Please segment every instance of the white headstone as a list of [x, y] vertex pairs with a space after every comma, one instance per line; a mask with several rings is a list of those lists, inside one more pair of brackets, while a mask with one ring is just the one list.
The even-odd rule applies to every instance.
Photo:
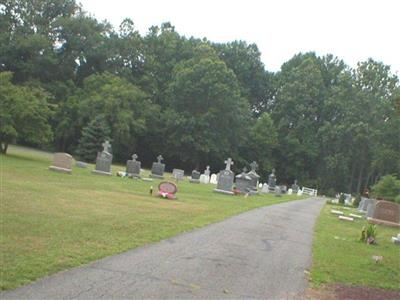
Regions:
[[264, 186], [263, 185], [262, 183], [258, 183], [260, 184], [258, 185], [260, 189]]
[[217, 182], [217, 175], [216, 174], [212, 174], [210, 178], [210, 182], [211, 184], [215, 184], [216, 186]]
[[290, 187], [288, 190], [288, 195], [292, 195], [293, 193], [293, 191]]
[[200, 183], [207, 184], [208, 183], [207, 178], [208, 177], [204, 174], [201, 174], [200, 177]]
[[297, 193], [298, 196], [302, 196], [303, 192], [300, 188]]
[[264, 183], [261, 190], [261, 193], [269, 193], [269, 187], [267, 183]]

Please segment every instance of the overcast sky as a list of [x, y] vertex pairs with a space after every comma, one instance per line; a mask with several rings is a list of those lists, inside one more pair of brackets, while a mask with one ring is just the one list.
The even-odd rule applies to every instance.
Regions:
[[400, 75], [400, 0], [279, 0], [273, 1], [263, 0], [200, 0], [196, 1], [184, 0], [108, 0], [76, 0], [82, 4], [84, 9], [100, 20], [109, 20], [116, 29], [125, 17], [131, 18], [142, 35], [146, 34], [150, 26], [169, 21], [174, 25], [177, 32], [188, 37], [205, 38], [214, 42], [227, 42], [237, 40], [243, 40], [257, 45], [262, 54], [262, 60], [269, 71], [277, 71], [283, 63], [299, 52], [315, 51], [319, 55], [330, 53], [336, 55], [354, 68], [357, 62], [365, 60], [370, 57], [391, 66], [392, 72]]

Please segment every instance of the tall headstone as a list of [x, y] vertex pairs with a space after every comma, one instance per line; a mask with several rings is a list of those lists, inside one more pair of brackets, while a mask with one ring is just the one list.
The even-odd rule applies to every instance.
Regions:
[[247, 168], [243, 168], [243, 169], [242, 173], [236, 176], [235, 185], [237, 191], [244, 194], [252, 192], [251, 191], [253, 186], [252, 185], [252, 178], [245, 172], [247, 172]]
[[200, 175], [201, 175], [199, 171], [195, 170], [193, 170], [192, 173], [191, 177], [189, 181], [192, 183], [200, 183]]
[[258, 169], [258, 165], [254, 160], [250, 165], [251, 169], [249, 173], [246, 174], [251, 178], [251, 188], [253, 192], [257, 191], [258, 186], [258, 182], [260, 177], [256, 172], [257, 167]]
[[96, 160], [96, 163], [95, 170], [92, 170], [92, 173], [96, 174], [105, 175], [111, 175], [111, 169], [112, 157], [113, 157], [111, 153], [111, 145], [109, 141], [105, 141], [102, 145], [103, 146], [103, 150], [102, 152], [98, 152]]
[[368, 218], [368, 221], [372, 223], [385, 225], [397, 227], [400, 227], [400, 205], [396, 203], [392, 202], [386, 201], [381, 200], [376, 203], [372, 218]]
[[72, 157], [70, 154], [64, 153], [55, 153], [54, 156], [52, 165], [48, 168], [51, 170], [59, 172], [71, 174], [72, 172]]
[[274, 173], [275, 173], [275, 169], [273, 169], [271, 174], [269, 175], [268, 182], [269, 189], [271, 192], [275, 191], [276, 183], [276, 177]]
[[206, 169], [200, 178], [200, 182], [206, 184], [208, 184], [210, 181], [210, 167], [208, 166], [207, 165]]
[[179, 180], [183, 180], [184, 178], [184, 170], [178, 169], [173, 169], [172, 175], [174, 179], [178, 181]]
[[233, 186], [234, 178], [234, 174], [231, 170], [231, 165], [235, 164], [234, 163], [231, 158], [229, 158], [225, 161], [226, 165], [226, 166], [225, 170], [220, 170], [217, 186], [215, 190], [214, 188], [214, 192], [222, 193], [227, 194], [233, 195], [234, 194], [232, 190]]
[[163, 158], [160, 154], [158, 157], [157, 155], [157, 162], [153, 162], [150, 177], [160, 179], [164, 179], [164, 176], [165, 164], [162, 163]]
[[127, 175], [131, 177], [140, 178], [141, 162], [136, 160], [139, 157], [135, 154], [132, 155], [132, 160], [128, 160], [127, 162], [126, 171]]
[[299, 187], [297, 183], [297, 178], [292, 185], [291, 188], [293, 193], [296, 194], [297, 194], [297, 193], [299, 189]]

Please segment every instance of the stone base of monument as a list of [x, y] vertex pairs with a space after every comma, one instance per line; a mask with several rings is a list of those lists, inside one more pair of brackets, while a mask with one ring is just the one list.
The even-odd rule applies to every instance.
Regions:
[[150, 174], [149, 177], [157, 179], [164, 179], [164, 176], [159, 175], [155, 174]]
[[111, 172], [107, 172], [96, 170], [92, 170], [92, 173], [95, 174], [102, 175], [111, 176], [112, 174]]
[[72, 174], [72, 170], [70, 169], [63, 168], [54, 166], [50, 166], [49, 169], [50, 170], [58, 172]]
[[189, 181], [189, 182], [194, 183], [200, 183], [200, 180], [198, 179], [194, 179], [190, 178]]
[[229, 195], [234, 195], [234, 192], [225, 190], [218, 189], [214, 189], [213, 191], [219, 193], [221, 193]]
[[367, 218], [367, 220], [370, 224], [371, 223], [379, 225], [383, 225], [398, 228], [400, 228], [400, 223], [397, 223], [383, 220], [371, 218]]

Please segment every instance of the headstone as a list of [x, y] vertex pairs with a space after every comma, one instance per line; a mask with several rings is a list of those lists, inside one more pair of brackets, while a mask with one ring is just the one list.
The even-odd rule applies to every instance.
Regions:
[[165, 198], [172, 199], [176, 199], [176, 194], [178, 190], [177, 186], [174, 183], [170, 182], [161, 182], [158, 187], [158, 196]]
[[267, 183], [264, 183], [261, 190], [261, 193], [269, 193], [269, 187]]
[[349, 221], [353, 221], [355, 220], [351, 217], [342, 216], [338, 216], [339, 219], [342, 220]]
[[269, 175], [268, 182], [269, 189], [271, 192], [275, 191], [276, 183], [276, 177], [274, 173], [275, 173], [275, 169], [273, 169], [271, 174]]
[[126, 172], [128, 175], [128, 176], [133, 177], [140, 178], [141, 164], [141, 162], [136, 160], [139, 157], [135, 154], [132, 155], [132, 160], [129, 160], [127, 161]]
[[219, 193], [223, 193], [232, 195], [234, 194], [232, 191], [234, 179], [234, 174], [230, 169], [231, 167], [234, 163], [231, 158], [229, 158], [225, 161], [226, 165], [225, 171], [224, 169], [220, 171], [218, 180], [217, 187], [214, 191]]
[[205, 176], [202, 178], [200, 178], [200, 182], [206, 184], [208, 184], [210, 181], [210, 167], [208, 166], [207, 165], [206, 169], [203, 174]]
[[352, 205], [352, 199], [351, 194], [343, 194], [345, 198], [345, 205]]
[[198, 170], [193, 170], [192, 173], [191, 177], [189, 181], [192, 183], [200, 183], [200, 172], [196, 171]]
[[75, 165], [80, 168], [87, 168], [87, 163], [80, 161], [76, 161]]
[[105, 175], [111, 175], [111, 171], [112, 155], [110, 152], [111, 150], [111, 146], [109, 142], [110, 141], [106, 141], [101, 145], [103, 146], [103, 150], [102, 152], [98, 152], [96, 160], [96, 163], [95, 170], [92, 170], [92, 173], [96, 174]]
[[286, 192], [287, 194], [287, 186], [285, 185], [281, 185], [280, 187], [281, 193], [285, 194]]
[[218, 183], [217, 179], [217, 175], [216, 174], [212, 174], [210, 178], [210, 183], [216, 185]]
[[157, 162], [153, 162], [150, 177], [160, 179], [164, 179], [164, 176], [165, 164], [164, 164], [160, 162], [164, 159], [163, 158], [160, 154], [157, 158]]
[[258, 182], [260, 177], [256, 172], [257, 167], [258, 169], [258, 165], [254, 160], [250, 165], [251, 169], [249, 173], [246, 174], [251, 178], [251, 187], [252, 191], [257, 191], [258, 186]]
[[245, 194], [251, 192], [252, 188], [252, 179], [247, 173], [246, 175], [247, 169], [245, 168], [243, 168], [243, 172], [240, 174], [236, 176], [235, 185], [237, 192]]
[[382, 200], [376, 203], [372, 218], [368, 218], [368, 221], [372, 223], [385, 225], [397, 227], [400, 227], [400, 205], [396, 203]]
[[364, 201], [369, 198], [361, 197], [361, 200], [357, 209], [358, 211], [362, 211], [364, 206]]
[[184, 180], [184, 170], [178, 169], [173, 169], [172, 175], [175, 180]]
[[48, 168], [51, 170], [59, 172], [71, 174], [72, 172], [72, 159], [73, 159], [71, 155], [66, 153], [55, 153], [54, 156], [52, 165]]
[[303, 192], [300, 188], [297, 193], [298, 196], [302, 196], [303, 194]]
[[287, 193], [289, 194], [287, 195], [292, 195], [293, 193], [293, 192], [292, 188], [289, 188]]
[[260, 182], [258, 186], [259, 190], [260, 189], [263, 187], [263, 183]]
[[367, 207], [367, 210], [365, 216], [367, 218], [372, 218], [376, 207], [376, 202], [370, 202]]
[[201, 174], [199, 179], [200, 183], [205, 184], [209, 183], [208, 182], [206, 176], [207, 175]]
[[297, 191], [298, 193], [299, 187], [297, 183], [297, 178], [292, 185], [291, 187], [294, 194], [295, 193], [296, 195]]
[[367, 212], [368, 205], [372, 203], [375, 204], [376, 204], [377, 200], [368, 198], [365, 198], [363, 202], [363, 204], [360, 210], [360, 211]]

